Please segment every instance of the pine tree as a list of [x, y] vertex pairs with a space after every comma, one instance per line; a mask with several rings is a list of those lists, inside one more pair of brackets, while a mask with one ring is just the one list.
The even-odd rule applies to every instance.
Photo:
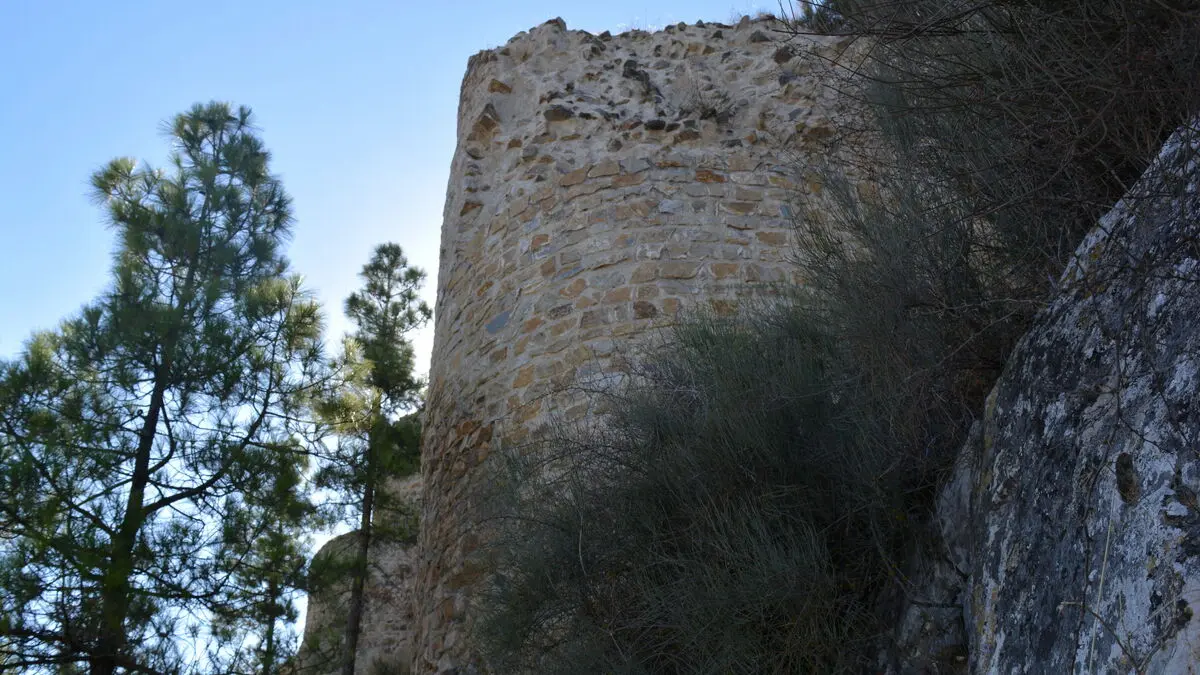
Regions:
[[286, 577], [261, 573], [294, 556], [289, 547], [269, 545], [281, 532], [298, 533], [308, 511], [303, 492], [304, 456], [288, 426], [320, 360], [321, 316], [280, 253], [292, 221], [289, 196], [268, 169], [268, 155], [252, 125], [250, 110], [212, 102], [175, 117], [169, 128], [173, 150], [168, 170], [143, 169], [129, 159], [115, 159], [92, 177], [95, 196], [106, 208], [118, 241], [109, 289], [57, 330], [34, 335], [18, 358], [0, 366], [0, 656], [6, 667], [32, 672], [149, 673], [195, 671], [232, 652], [279, 648], [232, 626], [264, 605], [273, 628]]
[[409, 475], [417, 470], [419, 457], [419, 428], [416, 415], [399, 416], [419, 404], [418, 395], [423, 384], [413, 376], [413, 348], [406, 335], [429, 320], [432, 311], [417, 295], [426, 275], [421, 269], [409, 266], [400, 246], [391, 243], [379, 245], [360, 274], [366, 285], [347, 299], [345, 310], [358, 329], [347, 341], [337, 371], [343, 374], [338, 386], [319, 406], [322, 415], [338, 436], [336, 458], [319, 474], [318, 483], [349, 497], [349, 502], [359, 519], [359, 534], [351, 570], [351, 592], [343, 645], [342, 674], [353, 675], [356, 661], [355, 656], [363, 611], [368, 552], [378, 528], [375, 518], [386, 496], [379, 489], [385, 479]]

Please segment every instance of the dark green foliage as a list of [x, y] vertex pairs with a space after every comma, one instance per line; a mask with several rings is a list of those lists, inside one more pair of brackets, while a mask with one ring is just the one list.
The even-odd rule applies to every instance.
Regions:
[[139, 169], [131, 159], [114, 160], [92, 177], [96, 198], [106, 206], [118, 239], [111, 288], [56, 331], [35, 335], [18, 359], [0, 365], [0, 653], [5, 665], [26, 672], [179, 672], [210, 667], [231, 672], [270, 672], [288, 655], [284, 623], [295, 618], [287, 596], [298, 580], [303, 524], [310, 512], [301, 488], [304, 459], [287, 426], [319, 360], [320, 315], [292, 277], [279, 250], [290, 233], [290, 200], [267, 168], [268, 155], [252, 128], [249, 110], [202, 104], [175, 118], [169, 129], [174, 150], [168, 170]]
[[346, 298], [345, 311], [358, 330], [344, 342], [342, 355], [332, 364], [334, 375], [312, 403], [327, 432], [337, 436], [333, 460], [324, 464], [317, 475], [318, 487], [331, 489], [347, 498], [341, 502], [357, 515], [361, 515], [362, 497], [369, 484], [377, 484], [383, 477], [398, 478], [414, 474], [419, 468], [420, 416], [402, 413], [420, 406], [420, 392], [425, 384], [414, 376], [413, 348], [406, 335], [428, 322], [433, 311], [417, 296], [426, 276], [423, 270], [409, 266], [400, 246], [392, 243], [378, 245], [360, 274], [365, 287]]
[[[314, 487], [333, 491], [325, 501], [329, 517], [335, 520], [359, 520], [362, 512], [362, 495], [367, 484], [411, 476], [419, 470], [421, 429], [419, 412], [403, 412], [406, 408], [390, 406], [389, 399], [369, 382], [374, 364], [364, 358], [361, 343], [351, 337], [343, 345], [343, 352], [333, 365], [333, 376], [327, 382], [314, 406], [316, 414], [323, 427], [322, 432], [331, 436], [332, 446], [322, 453], [323, 461], [314, 476]], [[405, 406], [419, 407], [420, 381], [412, 378], [413, 388], [404, 392]], [[379, 494], [383, 501], [374, 505], [386, 511], [397, 509], [401, 505], [391, 504], [386, 494]], [[368, 471], [367, 462], [373, 462], [373, 468]], [[369, 451], [369, 443], [374, 443], [374, 451]]]
[[983, 225], [973, 220], [961, 202], [940, 200], [938, 186], [914, 178], [880, 173], [873, 183], [886, 198], [864, 200], [850, 182], [832, 173], [825, 178], [822, 201], [798, 210], [796, 257], [807, 273], [806, 300], [815, 315], [837, 334], [842, 348], [853, 355], [853, 361], [872, 374], [877, 386], [890, 391], [895, 433], [907, 436], [906, 446], [944, 466], [957, 452], [1010, 351], [1042, 304], [1043, 296], [1033, 291], [1004, 264], [992, 257]]
[[908, 454], [912, 442], [893, 425], [891, 395], [802, 302], [782, 302], [730, 319], [697, 316], [675, 329], [666, 343], [644, 360], [626, 387], [606, 400], [609, 416], [548, 440], [544, 445], [508, 452], [508, 473], [499, 476], [490, 525], [501, 530], [493, 551], [495, 567], [476, 637], [498, 673], [577, 673], [584, 663], [590, 672], [643, 673], [857, 673], [869, 659], [882, 623], [876, 611], [877, 594], [893, 577], [899, 548], [913, 533], [913, 511], [922, 505], [913, 491], [927, 480], [925, 458]]
[[365, 283], [364, 288], [348, 297], [345, 304], [346, 313], [358, 328], [356, 336], [363, 348], [363, 357], [371, 363], [370, 383], [383, 394], [392, 409], [410, 405], [421, 384], [413, 378], [413, 348], [404, 336], [427, 322], [433, 313], [425, 302], [419, 300], [418, 293], [425, 279], [425, 271], [410, 266], [400, 246], [391, 242], [378, 246], [360, 274]]

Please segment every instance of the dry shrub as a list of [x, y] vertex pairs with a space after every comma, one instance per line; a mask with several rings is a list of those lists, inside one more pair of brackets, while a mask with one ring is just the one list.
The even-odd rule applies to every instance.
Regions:
[[[794, 33], [832, 33], [851, 37], [844, 57], [822, 75], [862, 112], [862, 128], [842, 130], [843, 147], [831, 147], [820, 173], [823, 199], [806, 201], [798, 210], [799, 257], [809, 271], [810, 292], [871, 367], [925, 393], [908, 414], [929, 418], [917, 428], [941, 427], [951, 449], [961, 439], [1016, 342], [1049, 296], [1081, 238], [1141, 175], [1168, 135], [1200, 111], [1200, 1], [1188, 0], [831, 0], [798, 5], [788, 24]], [[864, 199], [854, 181], [872, 182], [874, 198]]]
[[866, 41], [867, 65], [833, 84], [869, 106], [894, 159], [891, 169], [941, 184], [940, 200], [956, 200], [959, 212], [989, 220], [994, 238], [983, 242], [993, 260], [1001, 260], [1036, 293], [1060, 271], [1084, 232], [1133, 185], [1169, 135], [1200, 108], [1200, 3], [1195, 0], [828, 0], [815, 12], [793, 11], [793, 32], [831, 32]]
[[497, 477], [490, 525], [499, 532], [491, 548], [494, 567], [475, 636], [496, 673], [857, 673], [869, 662], [888, 621], [877, 613], [879, 591], [895, 579], [900, 551], [916, 534], [926, 460], [905, 455], [911, 430], [892, 423], [896, 395], [851, 358], [801, 299], [762, 306], [734, 317], [696, 316], [673, 329], [663, 346], [638, 362], [626, 387], [606, 396], [607, 418], [563, 431], [539, 445], [507, 452], [507, 473]]

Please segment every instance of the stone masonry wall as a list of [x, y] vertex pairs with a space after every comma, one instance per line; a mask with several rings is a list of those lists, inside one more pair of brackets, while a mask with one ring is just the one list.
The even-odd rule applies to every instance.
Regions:
[[[385, 522], [382, 530], [376, 530], [368, 554], [368, 574], [364, 590], [364, 609], [356, 656], [356, 675], [394, 671], [397, 666], [407, 667], [412, 658], [413, 634], [417, 623], [413, 614], [416, 604], [412, 596], [416, 544], [409, 532], [403, 529], [400, 519], [386, 513], [379, 514]], [[342, 673], [344, 640], [351, 590], [349, 568], [359, 547], [359, 529], [329, 540], [314, 557], [314, 568], [319, 569], [331, 560], [346, 576], [322, 588], [310, 590], [303, 638], [292, 675], [336, 675]], [[418, 476], [392, 482], [390, 490], [397, 503], [390, 508], [409, 513], [419, 507], [423, 487]]]
[[802, 165], [833, 132], [838, 105], [813, 74], [840, 46], [835, 38], [812, 38], [784, 43], [771, 20], [672, 26], [661, 32], [632, 31], [618, 36], [571, 31], [557, 18], [471, 59], [462, 85], [458, 137], [445, 206], [422, 473], [426, 491], [416, 565], [415, 673], [471, 672], [463, 634], [472, 591], [483, 573], [474, 555], [484, 535], [468, 526], [486, 460], [496, 442], [518, 443], [529, 439], [556, 414], [575, 419], [588, 413], [585, 401], [560, 393], [562, 384], [617, 368], [617, 353], [692, 302], [727, 308], [757, 282], [798, 281], [796, 269], [787, 259], [791, 236], [789, 204], [803, 188]]

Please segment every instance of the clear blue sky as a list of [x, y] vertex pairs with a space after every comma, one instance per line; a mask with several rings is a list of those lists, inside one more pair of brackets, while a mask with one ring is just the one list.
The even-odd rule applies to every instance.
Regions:
[[[468, 57], [479, 50], [499, 46], [516, 33], [560, 15], [570, 27], [593, 31], [654, 28], [697, 19], [727, 21], [741, 14], [778, 9], [778, 3], [741, 0], [467, 1], [436, 3], [405, 0], [211, 0], [201, 3], [154, 0], [0, 0], [0, 303], [0, 359], [14, 355], [33, 329], [51, 328], [105, 287], [114, 240], [99, 210], [87, 198], [87, 180], [94, 170], [115, 156], [130, 156], [162, 166], [168, 155], [160, 124], [197, 101], [223, 100], [252, 107], [278, 172], [295, 201], [295, 236], [289, 251], [294, 267], [325, 304], [333, 338], [346, 328], [340, 302], [359, 285], [356, 274], [378, 242], [401, 243], [412, 262], [429, 272], [426, 296], [432, 304], [443, 199], [455, 140], [457, 97]], [[416, 338], [420, 371], [426, 370], [431, 337], [428, 329]]]

